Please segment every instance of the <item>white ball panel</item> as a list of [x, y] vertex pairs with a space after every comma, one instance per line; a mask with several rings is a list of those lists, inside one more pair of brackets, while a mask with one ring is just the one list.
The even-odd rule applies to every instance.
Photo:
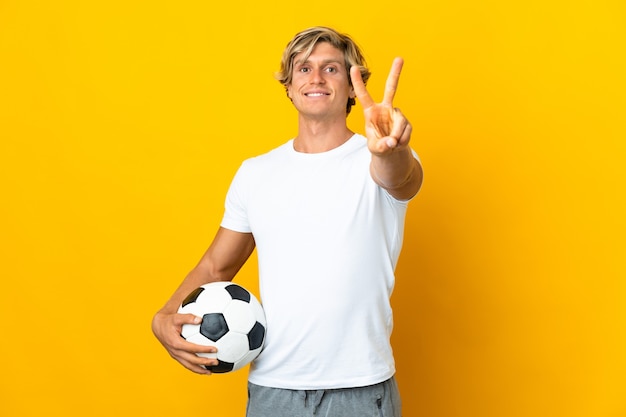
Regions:
[[195, 303], [190, 304], [189, 305], [195, 304], [200, 309], [197, 315], [201, 316], [204, 314], [222, 312], [232, 300], [230, 294], [224, 289], [214, 285], [210, 285], [199, 295]]
[[206, 308], [205, 306], [199, 303], [195, 302], [191, 303], [186, 305], [187, 306], [181, 307], [179, 308], [178, 313], [183, 314], [193, 314], [193, 315], [201, 317], [203, 313], [203, 312]]
[[249, 351], [247, 337], [243, 334], [231, 331], [219, 340], [216, 344], [218, 351], [218, 358], [223, 361], [235, 363], [239, 360]]
[[260, 322], [265, 328], [266, 326], [266, 320], [264, 311], [261, 304], [255, 299], [252, 299], [250, 303], [251, 308], [254, 316], [256, 319], [256, 321]]
[[246, 334], [250, 331], [256, 322], [254, 315], [248, 303], [238, 300], [233, 300], [226, 308], [223, 312], [224, 317], [230, 330]]
[[187, 340], [196, 334], [199, 334], [200, 329], [200, 325], [188, 324], [184, 324], [181, 331], [181, 335]]
[[[206, 338], [201, 334], [197, 333], [186, 339], [188, 342], [204, 346], [216, 346], [213, 342]], [[195, 353], [201, 357], [213, 359], [217, 358], [217, 353]]]
[[238, 369], [244, 366], [249, 363], [257, 357], [260, 353], [262, 349], [263, 348], [259, 348], [248, 352], [247, 354], [236, 363], [235, 367]]
[[204, 346], [216, 346], [216, 344], [201, 334], [197, 333], [186, 339], [188, 342]]

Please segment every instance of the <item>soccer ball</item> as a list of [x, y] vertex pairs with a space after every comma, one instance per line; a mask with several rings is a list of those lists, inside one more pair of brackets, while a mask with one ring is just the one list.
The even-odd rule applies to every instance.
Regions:
[[216, 366], [205, 367], [213, 373], [224, 373], [238, 370], [253, 360], [260, 354], [265, 340], [266, 324], [265, 314], [261, 305], [252, 293], [239, 285], [229, 282], [220, 281], [203, 285], [190, 293], [184, 300], [177, 312], [183, 314], [193, 314], [203, 318], [200, 324], [185, 324], [182, 328], [181, 336], [189, 342], [200, 345], [217, 347], [217, 353], [198, 353], [198, 357], [217, 358], [219, 362]]

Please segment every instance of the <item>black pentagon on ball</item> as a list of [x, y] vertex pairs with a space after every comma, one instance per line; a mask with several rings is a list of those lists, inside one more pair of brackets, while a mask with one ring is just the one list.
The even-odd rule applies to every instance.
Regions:
[[247, 290], [240, 286], [236, 284], [232, 284], [225, 287], [226, 291], [230, 294], [232, 298], [236, 300], [240, 300], [245, 302], [248, 303], [250, 302], [250, 294]]
[[201, 325], [200, 326], [200, 333], [211, 341], [216, 342], [227, 333], [228, 333], [229, 329], [226, 321], [222, 313], [210, 313], [203, 316]]
[[182, 307], [184, 307], [189, 304], [192, 303], [196, 302], [196, 301], [199, 296], [204, 290], [204, 288], [200, 287], [193, 291], [184, 299], [182, 303]]
[[257, 322], [255, 324], [248, 334], [249, 348], [251, 350], [257, 349], [261, 347], [263, 343], [265, 334], [265, 328], [261, 323]]
[[214, 373], [226, 373], [232, 371], [234, 367], [234, 364], [229, 362], [219, 361], [218, 360], [218, 365], [212, 366], [204, 366], [206, 369]]

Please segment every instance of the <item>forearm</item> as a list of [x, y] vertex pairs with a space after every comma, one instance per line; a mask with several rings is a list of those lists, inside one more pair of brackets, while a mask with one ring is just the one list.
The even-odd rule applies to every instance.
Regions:
[[159, 312], [175, 313], [183, 299], [192, 291], [200, 286], [213, 281], [231, 281], [249, 257], [255, 247], [254, 239], [250, 233], [240, 233], [220, 228], [217, 233], [215, 238], [210, 246], [194, 269], [192, 269], [166, 304]]
[[208, 273], [208, 271], [199, 264], [192, 270], [188, 274], [167, 302], [156, 314], [162, 313], [169, 314], [177, 312], [180, 305], [184, 299], [190, 292], [207, 283], [220, 280], [219, 278]]
[[380, 186], [385, 189], [394, 197], [403, 200], [409, 199], [418, 193], [422, 183], [423, 171], [420, 163], [414, 156], [409, 147], [403, 147], [382, 155], [372, 154], [372, 160], [370, 166], [371, 175], [374, 181]]

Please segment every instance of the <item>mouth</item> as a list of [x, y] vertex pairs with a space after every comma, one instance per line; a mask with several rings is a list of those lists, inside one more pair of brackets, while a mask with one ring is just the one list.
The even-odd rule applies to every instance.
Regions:
[[304, 95], [308, 97], [321, 97], [325, 96], [330, 95], [329, 93], [319, 92], [311, 92], [309, 93], [305, 93]]

